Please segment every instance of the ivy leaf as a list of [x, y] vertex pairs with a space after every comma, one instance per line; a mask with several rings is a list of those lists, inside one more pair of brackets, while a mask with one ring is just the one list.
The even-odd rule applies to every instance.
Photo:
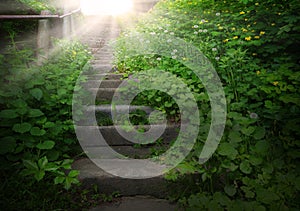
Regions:
[[277, 194], [273, 192], [266, 189], [260, 188], [256, 190], [256, 195], [257, 195], [256, 199], [261, 202], [268, 204], [270, 204], [274, 201], [278, 201], [280, 199]]
[[39, 149], [43, 150], [47, 150], [51, 149], [55, 146], [55, 142], [53, 141], [46, 141], [42, 143], [39, 143], [36, 147]]
[[225, 193], [230, 196], [234, 196], [236, 193], [237, 192], [235, 187], [232, 185], [226, 185], [224, 189]]
[[251, 166], [249, 161], [246, 160], [244, 161], [240, 164], [240, 169], [243, 173], [248, 174], [250, 174], [252, 170]]
[[246, 127], [242, 128], [241, 132], [245, 135], [249, 136], [255, 131], [255, 127], [251, 126], [247, 127], [246, 129]]
[[32, 109], [29, 111], [29, 115], [27, 116], [32, 117], [39, 117], [44, 115], [44, 114], [41, 110], [37, 109]]
[[35, 99], [40, 100], [41, 100], [41, 99], [43, 96], [43, 91], [41, 89], [37, 88], [30, 90], [30, 93]]
[[229, 135], [228, 136], [228, 137], [230, 141], [230, 142], [237, 143], [242, 141], [242, 139], [240, 133], [236, 131], [230, 131]]
[[30, 130], [30, 134], [34, 136], [42, 136], [47, 133], [46, 132], [46, 131], [42, 129], [41, 129], [38, 127], [34, 127]]
[[15, 141], [14, 137], [5, 137], [0, 140], [0, 155], [3, 155], [7, 153], [12, 152], [15, 148], [17, 144], [16, 143], [16, 139]]
[[218, 151], [219, 154], [225, 156], [230, 157], [228, 158], [233, 159], [237, 156], [238, 152], [231, 144], [227, 143], [224, 143], [220, 144]]
[[0, 113], [0, 118], [11, 119], [13, 119], [19, 116], [16, 111], [17, 110], [7, 109], [6, 110], [2, 110]]
[[255, 145], [254, 150], [256, 153], [264, 154], [268, 152], [269, 146], [268, 142], [264, 140], [260, 140], [262, 141], [258, 141]]
[[13, 131], [17, 132], [18, 133], [22, 133], [22, 134], [27, 132], [31, 130], [32, 126], [30, 123], [23, 123], [19, 124], [15, 124], [13, 127]]

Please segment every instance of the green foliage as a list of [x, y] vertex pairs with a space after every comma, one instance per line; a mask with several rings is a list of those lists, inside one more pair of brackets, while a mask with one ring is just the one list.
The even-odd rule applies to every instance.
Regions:
[[[201, 119], [201, 124], [197, 143], [193, 151], [182, 164], [168, 174], [167, 179], [176, 180], [184, 173], [198, 173], [200, 181], [191, 186], [197, 186], [196, 190], [192, 195], [186, 194], [181, 196], [181, 201], [192, 210], [287, 210], [299, 207], [299, 179], [300, 174], [297, 168], [299, 164], [299, 122], [300, 109], [299, 92], [300, 88], [299, 71], [299, 35], [300, 31], [299, 4], [295, 1], [280, 1], [274, 0], [264, 1], [178, 0], [165, 0], [159, 2], [151, 13], [138, 22], [135, 28], [124, 32], [123, 36], [137, 32], [146, 33], [155, 36], [159, 34], [167, 34], [181, 38], [199, 48], [214, 65], [223, 84], [228, 105], [228, 113], [225, 132], [222, 140], [216, 152], [208, 162], [201, 166], [197, 162], [197, 157], [201, 151], [209, 129], [210, 121], [210, 103], [206, 92], [202, 83], [187, 67], [171, 58], [158, 55], [140, 55], [133, 57], [128, 57], [126, 53], [132, 49], [126, 49], [119, 43], [116, 62], [119, 70], [129, 75], [134, 71], [141, 71], [149, 69], [159, 69], [166, 70], [182, 78], [192, 91], [198, 102]], [[178, 112], [176, 106], [169, 97], [154, 90], [143, 94], [133, 103], [140, 104], [149, 104], [158, 101], [157, 107], [167, 113]], [[170, 57], [175, 53], [170, 50]]]
[[1, 176], [5, 178], [22, 176], [32, 184], [53, 180], [52, 184], [62, 184], [65, 189], [69, 189], [71, 185], [79, 182], [77, 179], [78, 171], [71, 170], [72, 159], [79, 151], [77, 142], [74, 131], [72, 117], [72, 102], [73, 92], [77, 78], [91, 57], [85, 46], [77, 42], [58, 41], [58, 39], [55, 44], [55, 49], [50, 59], [44, 65], [40, 66], [35, 65], [32, 51], [28, 49], [19, 50], [12, 44], [5, 53], [5, 55], [0, 55], [1, 62], [0, 63], [1, 86], [0, 93], [0, 122], [1, 127], [0, 132]]
[[[42, 12], [40, 11], [46, 10], [54, 12], [56, 10], [53, 5], [50, 0], [17, 0], [20, 2], [28, 6], [33, 9], [37, 12]], [[53, 4], [53, 1], [52, 2]]]

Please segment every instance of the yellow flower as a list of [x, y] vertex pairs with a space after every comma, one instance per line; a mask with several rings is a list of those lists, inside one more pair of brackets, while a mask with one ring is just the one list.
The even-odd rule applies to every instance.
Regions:
[[217, 28], [220, 30], [222, 30], [224, 28], [220, 26], [220, 27]]
[[238, 39], [238, 36], [234, 36], [233, 39]]
[[260, 39], [260, 36], [256, 36], [253, 38], [257, 39]]
[[246, 18], [243, 20], [248, 21], [248, 19]]
[[275, 86], [276, 86], [280, 83], [278, 81], [274, 81], [273, 84]]
[[232, 27], [231, 30], [234, 31], [237, 29], [234, 27]]
[[258, 76], [261, 72], [260, 71], [256, 71], [256, 73]]
[[277, 24], [273, 23], [272, 22], [271, 26], [275, 26]]
[[242, 29], [243, 32], [247, 32], [248, 30], [244, 28], [242, 28]]
[[250, 41], [252, 39], [251, 36], [247, 36], [249, 37], [245, 37], [246, 42], [247, 41]]
[[229, 39], [226, 39], [222, 41], [225, 42], [225, 43], [229, 41]]
[[76, 56], [77, 52], [76, 51], [72, 51], [73, 56]]
[[252, 23], [255, 25], [258, 23], [256, 22]]
[[255, 3], [256, 6], [260, 5], [258, 4], [260, 3]]
[[251, 55], [256, 56], [257, 56], [257, 53], [254, 53]]
[[281, 15], [281, 13], [278, 13], [278, 15]]
[[241, 16], [242, 15], [246, 13], [243, 11], [240, 12]]
[[264, 35], [265, 33], [266, 32], [262, 31], [261, 30], [260, 35]]

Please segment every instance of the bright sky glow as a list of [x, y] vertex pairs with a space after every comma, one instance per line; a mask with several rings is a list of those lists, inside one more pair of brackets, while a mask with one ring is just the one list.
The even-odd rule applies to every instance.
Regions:
[[133, 9], [133, 1], [131, 0], [81, 0], [81, 6], [82, 12], [86, 15], [112, 15], [114, 16], [123, 14], [128, 12]]

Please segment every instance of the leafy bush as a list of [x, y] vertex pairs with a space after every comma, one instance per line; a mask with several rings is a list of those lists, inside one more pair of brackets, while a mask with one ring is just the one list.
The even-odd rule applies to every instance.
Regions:
[[[167, 34], [181, 38], [199, 48], [214, 65], [224, 86], [228, 106], [226, 128], [221, 142], [216, 152], [208, 162], [200, 166], [197, 157], [200, 153], [207, 134], [210, 123], [209, 108], [209, 101], [204, 88], [200, 81], [187, 67], [171, 58], [163, 57], [159, 55], [148, 56], [142, 55], [131, 57], [126, 56], [129, 49], [124, 49], [121, 42], [117, 48], [117, 64], [120, 71], [129, 74], [134, 71], [142, 71], [153, 67], [171, 72], [184, 79], [185, 83], [192, 89], [199, 104], [199, 109], [202, 116], [199, 137], [193, 151], [183, 163], [179, 165], [177, 169], [169, 173], [166, 177], [176, 180], [184, 173], [196, 173], [200, 175], [189, 194], [181, 195], [181, 201], [192, 210], [210, 209], [245, 210], [284, 210], [299, 208], [299, 193], [300, 185], [298, 165], [299, 165], [299, 116], [300, 112], [299, 89], [300, 82], [299, 67], [299, 20], [299, 4], [295, 1], [245, 1], [173, 0], [165, 0], [159, 2], [151, 13], [140, 21], [135, 28], [124, 32], [124, 37], [131, 33], [139, 32], [154, 35]], [[175, 104], [167, 108], [163, 102], [169, 102], [168, 95], [162, 98], [154, 93], [145, 95], [150, 97], [150, 103], [159, 98], [161, 109], [170, 112], [177, 109]], [[144, 96], [139, 104], [149, 103]]]
[[[0, 138], [0, 148], [1, 176], [3, 181], [11, 181], [11, 178], [19, 178], [19, 174], [32, 185], [40, 181], [54, 181], [51, 183], [62, 184], [68, 190], [73, 183], [78, 183], [77, 177], [78, 171], [70, 170], [72, 162], [72, 158], [80, 152], [78, 146], [74, 131], [72, 117], [72, 100], [74, 88], [77, 78], [91, 57], [85, 46], [77, 42], [57, 41], [55, 45], [55, 50], [49, 61], [42, 66], [36, 66], [32, 50], [26, 49], [18, 50], [13, 42], [8, 48], [5, 54], [0, 55], [0, 73], [1, 77], [0, 102], [0, 117], [1, 121]], [[5, 184], [2, 188], [6, 188]]]

